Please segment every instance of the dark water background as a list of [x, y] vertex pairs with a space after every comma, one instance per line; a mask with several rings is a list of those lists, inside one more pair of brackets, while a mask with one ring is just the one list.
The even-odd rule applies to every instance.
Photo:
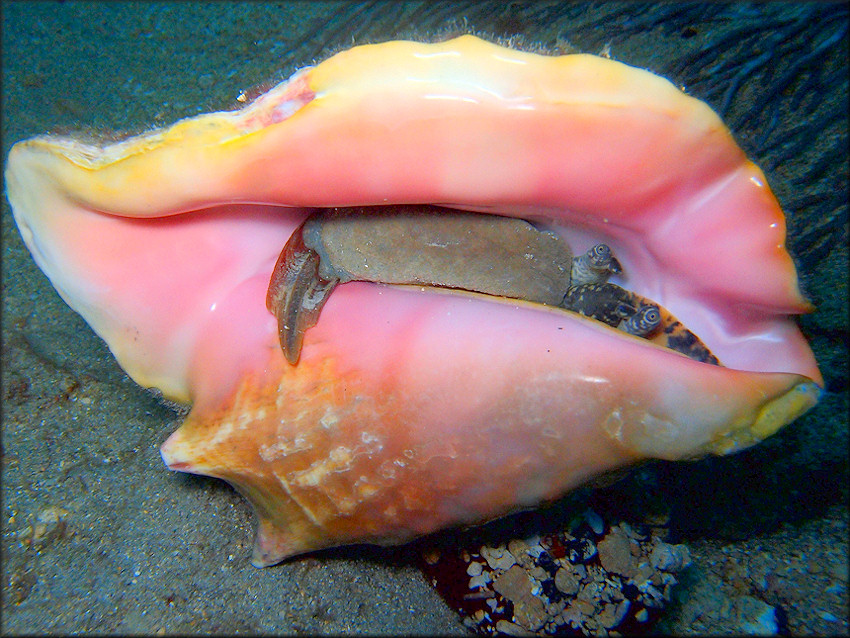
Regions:
[[[40, 133], [79, 130], [138, 131], [206, 111], [235, 107], [238, 93], [262, 82], [282, 80], [298, 68], [355, 44], [402, 38], [426, 39], [472, 31], [490, 38], [512, 38], [520, 46], [600, 52], [607, 45], [613, 58], [661, 74], [707, 102], [725, 118], [740, 145], [765, 172], [788, 217], [788, 246], [800, 270], [803, 289], [819, 310], [800, 320], [826, 377], [827, 393], [817, 408], [760, 446], [735, 456], [683, 464], [657, 464], [612, 487], [582, 496], [608, 515], [629, 517], [642, 508], [668, 504], [675, 539], [703, 548], [708, 561], [722, 547], [739, 548], [784, 527], [801, 547], [816, 546], [816, 526], [846, 521], [848, 465], [847, 390], [848, 301], [847, 206], [848, 12], [846, 4], [720, 4], [399, 2], [233, 3], [7, 2], [3, 4], [3, 158], [14, 142]], [[248, 505], [223, 482], [164, 471], [157, 447], [176, 426], [178, 415], [127, 379], [104, 345], [58, 297], [23, 247], [4, 199], [2, 219], [3, 351], [3, 632], [31, 632], [371, 632], [407, 633], [462, 632], [462, 628], [413, 565], [415, 549], [341, 548], [259, 571], [248, 564], [254, 524]], [[26, 544], [26, 529], [50, 506], [66, 510], [61, 533], [41, 544]], [[791, 628], [804, 632], [847, 631], [846, 619], [841, 625], [785, 602]], [[801, 557], [766, 540], [761, 551], [779, 561], [829, 560], [839, 548], [823, 547], [820, 557]], [[789, 582], [817, 594], [817, 583], [802, 572]], [[673, 613], [666, 630], [681, 633], [689, 627]], [[508, 524], [522, 527], [535, 519], [515, 519]]]

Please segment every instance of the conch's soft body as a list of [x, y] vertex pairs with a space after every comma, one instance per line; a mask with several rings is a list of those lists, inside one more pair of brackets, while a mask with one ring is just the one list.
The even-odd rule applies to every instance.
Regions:
[[[249, 498], [261, 519], [253, 562], [263, 566], [304, 551], [355, 542], [398, 543], [448, 525], [476, 523], [552, 499], [599, 473], [646, 458], [678, 459], [741, 449], [763, 439], [817, 403], [822, 380], [812, 354], [789, 315], [811, 310], [798, 289], [796, 271], [786, 250], [784, 217], [760, 170], [748, 161], [711, 108], [651, 73], [588, 54], [548, 57], [518, 52], [466, 36], [438, 44], [397, 42], [357, 47], [307, 68], [238, 111], [208, 114], [114, 144], [90, 145], [68, 138], [39, 137], [14, 145], [6, 171], [8, 194], [19, 229], [34, 258], [65, 300], [105, 339], [120, 363], [137, 382], [193, 406], [183, 425], [163, 444], [162, 455], [169, 468], [224, 478]], [[276, 319], [264, 305], [270, 276], [281, 247], [314, 207], [422, 203], [520, 217], [561, 234], [578, 254], [600, 240], [611, 246], [623, 266], [623, 284], [669, 309], [717, 355], [723, 366], [704, 364], [587, 318], [546, 306], [478, 294], [360, 282], [339, 284], [305, 338], [297, 366], [282, 356]]]

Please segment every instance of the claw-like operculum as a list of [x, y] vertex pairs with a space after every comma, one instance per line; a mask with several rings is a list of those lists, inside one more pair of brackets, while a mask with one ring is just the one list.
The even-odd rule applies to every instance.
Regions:
[[273, 271], [267, 295], [266, 306], [277, 317], [280, 342], [284, 356], [290, 364], [295, 365], [299, 359], [305, 331], [317, 323], [321, 310], [332, 291], [340, 280], [336, 278], [324, 279], [319, 274], [319, 254], [304, 245], [300, 227], [290, 238], [281, 253]]

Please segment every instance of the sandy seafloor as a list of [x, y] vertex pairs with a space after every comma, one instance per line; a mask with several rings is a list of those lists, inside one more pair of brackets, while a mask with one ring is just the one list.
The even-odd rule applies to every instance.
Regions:
[[[671, 633], [741, 633], [753, 628], [735, 601], [746, 594], [775, 608], [781, 633], [847, 634], [847, 25], [846, 4], [679, 5], [526, 3], [43, 3], [3, 3], [3, 158], [13, 142], [48, 131], [93, 130], [137, 131], [210, 110], [232, 107], [239, 92], [269, 79], [282, 79], [301, 66], [353, 44], [467, 29], [493, 37], [516, 37], [550, 46], [565, 42], [593, 54], [607, 47], [613, 58], [661, 73], [720, 111], [747, 153], [763, 168], [788, 217], [788, 246], [800, 269], [803, 289], [819, 309], [800, 320], [826, 377], [827, 393], [817, 408], [763, 444], [736, 456], [684, 464], [656, 464], [604, 490], [582, 492], [607, 519], [638, 517], [646, 503], [668, 510], [672, 539], [689, 545], [694, 559], [659, 629]], [[157, 448], [179, 422], [179, 415], [125, 377], [100, 339], [60, 299], [26, 252], [3, 200], [3, 284], [2, 633], [461, 633], [466, 631], [414, 565], [416, 545], [392, 549], [353, 547], [318, 553], [260, 571], [249, 564], [254, 518], [246, 502], [222, 481], [168, 472]], [[61, 507], [63, 524], [32, 544], [36, 516]]]

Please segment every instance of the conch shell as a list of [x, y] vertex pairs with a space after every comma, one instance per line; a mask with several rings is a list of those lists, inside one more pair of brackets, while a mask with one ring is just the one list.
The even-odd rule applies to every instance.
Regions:
[[[549, 57], [519, 52], [466, 36], [436, 44], [397, 42], [355, 47], [298, 73], [237, 111], [204, 115], [103, 146], [51, 135], [18, 142], [10, 152], [6, 172], [8, 194], [20, 232], [34, 258], [66, 302], [86, 319], [135, 381], [193, 407], [184, 424], [163, 444], [162, 455], [169, 468], [224, 478], [250, 499], [260, 519], [253, 563], [266, 566], [294, 554], [349, 543], [399, 543], [449, 525], [476, 523], [555, 498], [597, 474], [647, 458], [677, 459], [737, 451], [765, 438], [816, 404], [823, 381], [809, 348], [789, 314], [809, 311], [785, 245], [785, 218], [761, 171], [744, 156], [714, 111], [658, 76], [589, 54]], [[355, 282], [339, 285], [306, 337], [297, 367], [283, 360], [275, 317], [264, 306], [270, 275], [281, 248], [314, 207], [421, 203], [519, 217], [557, 231], [578, 251], [605, 240], [621, 261], [628, 288], [667, 307], [717, 355], [724, 367], [699, 362], [589, 319], [546, 306], [485, 295]]]

